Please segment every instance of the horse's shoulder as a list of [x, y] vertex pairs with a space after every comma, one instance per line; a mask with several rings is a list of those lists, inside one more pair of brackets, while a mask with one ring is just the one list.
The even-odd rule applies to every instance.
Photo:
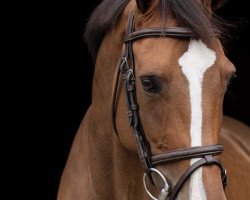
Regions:
[[224, 131], [228, 132], [232, 132], [237, 133], [238, 136], [241, 137], [246, 137], [250, 138], [250, 127], [242, 122], [236, 119], [226, 116], [224, 116], [223, 119], [222, 128], [222, 132]]
[[233, 118], [226, 116], [224, 116], [222, 126], [221, 134], [221, 138], [222, 144], [225, 140], [231, 142], [235, 145], [233, 146], [237, 146], [242, 149], [249, 155], [250, 155], [250, 145], [249, 147], [250, 141], [250, 127], [242, 122]]

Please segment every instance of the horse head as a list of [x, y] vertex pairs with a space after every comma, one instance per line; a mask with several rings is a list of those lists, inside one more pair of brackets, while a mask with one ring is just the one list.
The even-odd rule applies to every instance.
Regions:
[[[145, 1], [136, 0], [137, 6], [127, 28], [120, 66], [124, 80], [125, 92], [118, 95], [116, 109], [116, 119], [115, 124], [121, 143], [129, 150], [136, 153], [139, 148], [139, 154], [149, 154], [148, 161], [141, 157], [145, 169], [152, 167], [152, 156], [171, 152], [171, 155], [195, 147], [203, 147], [218, 144], [223, 114], [222, 109], [224, 95], [229, 81], [235, 72], [235, 67], [225, 55], [221, 44], [215, 32], [208, 29], [201, 30], [194, 21], [205, 24], [209, 27], [213, 27], [211, 20], [211, 10], [221, 5], [222, 1], [207, 1], [206, 7], [202, 4], [195, 1], [188, 6], [182, 1], [163, 1]], [[147, 172], [152, 175], [152, 183], [156, 185], [162, 185], [161, 177], [165, 177], [172, 190], [178, 185], [182, 174], [191, 177], [183, 187], [178, 189], [178, 199], [225, 199], [221, 177], [221, 170], [210, 163], [197, 169], [189, 174], [185, 174], [187, 169], [201, 158], [191, 157], [187, 159], [182, 158], [176, 162], [169, 160], [156, 167], [157, 173]], [[192, 17], [188, 16], [195, 7], [203, 9], [202, 13], [195, 13]], [[128, 111], [130, 123], [134, 127], [134, 132], [124, 121]], [[184, 24], [193, 28], [193, 33], [189, 33], [186, 29], [180, 28]], [[134, 71], [131, 84], [125, 78], [129, 79], [127, 71]], [[139, 146], [140, 140], [145, 137], [145, 144]], [[158, 172], [162, 174], [159, 176], [155, 177]], [[138, 140], [135, 144], [134, 136]], [[164, 11], [164, 6], [169, 9]], [[205, 15], [200, 18], [200, 14]], [[169, 30], [171, 34], [167, 35]]]
[[[214, 199], [226, 199], [224, 191], [227, 181], [226, 171], [222, 164], [221, 159], [229, 171], [232, 180], [227, 194], [233, 199], [244, 199], [249, 196], [249, 128], [236, 120], [223, 117], [223, 98], [229, 82], [235, 71], [235, 67], [225, 55], [220, 40], [222, 34], [221, 23], [214, 15], [213, 10], [220, 8], [226, 0], [104, 0], [94, 11], [87, 25], [84, 38], [95, 61], [95, 71], [93, 81], [92, 102], [76, 135], [62, 178], [57, 200], [86, 199], [96, 200], [111, 199], [150, 199], [168, 200], [181, 199], [199, 200]], [[220, 156], [224, 148], [220, 142], [225, 146], [225, 152]], [[236, 166], [242, 169], [237, 171]], [[236, 156], [238, 160], [234, 162]]]

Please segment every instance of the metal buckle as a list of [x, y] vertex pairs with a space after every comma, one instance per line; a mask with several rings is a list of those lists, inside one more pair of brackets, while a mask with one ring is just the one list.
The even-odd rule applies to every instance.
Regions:
[[125, 75], [128, 69], [129, 69], [128, 62], [127, 58], [125, 57], [123, 57], [120, 64], [120, 70], [122, 74], [126, 76], [127, 75]]
[[146, 181], [146, 177], [147, 175], [148, 174], [144, 173], [143, 180], [143, 184], [147, 194], [148, 194], [151, 199], [156, 200], [166, 200], [170, 193], [171, 189], [171, 188], [165, 178], [162, 174], [161, 172], [154, 168], [150, 168], [150, 171], [155, 173], [163, 180], [164, 184], [164, 188], [163, 188], [158, 196], [158, 199], [153, 196], [149, 191], [147, 187]]
[[221, 173], [222, 182], [224, 190], [225, 190], [225, 188], [228, 184], [227, 171], [228, 170], [224, 169], [222, 175]]
[[127, 84], [131, 85], [134, 80], [135, 82], [134, 74], [133, 70], [131, 68], [127, 70], [126, 75], [126, 80]]

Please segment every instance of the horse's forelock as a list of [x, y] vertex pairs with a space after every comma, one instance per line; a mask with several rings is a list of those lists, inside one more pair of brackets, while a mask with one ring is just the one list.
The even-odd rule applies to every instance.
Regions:
[[165, 21], [169, 17], [175, 18], [180, 27], [181, 26], [189, 29], [193, 31], [195, 37], [202, 40], [206, 41], [210, 38], [219, 37], [222, 31], [221, 23], [219, 21], [217, 17], [215, 17], [214, 13], [211, 13], [211, 8], [207, 7], [207, 5], [203, 4], [202, 1], [194, 0], [160, 0], [160, 4], [159, 4], [162, 17]]
[[[192, 30], [196, 38], [206, 41], [210, 38], [216, 36], [220, 36], [222, 30], [221, 25], [222, 23], [218, 20], [209, 12], [209, 8], [206, 8], [200, 1], [194, 0], [158, 0], [159, 3], [155, 3], [154, 5], [158, 6], [157, 10], [161, 13], [162, 19], [164, 21], [170, 17], [175, 18], [178, 24], [191, 30]], [[127, 4], [131, 1], [129, 0], [104, 0], [95, 10], [91, 16], [89, 21], [85, 29], [84, 35], [84, 39], [87, 44], [94, 61], [95, 61], [100, 45], [105, 35], [118, 23], [122, 13]], [[151, 9], [155, 11], [156, 9]]]

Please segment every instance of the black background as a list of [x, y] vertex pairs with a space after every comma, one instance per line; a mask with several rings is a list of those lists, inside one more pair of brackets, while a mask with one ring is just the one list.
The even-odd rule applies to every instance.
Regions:
[[[26, 25], [30, 31], [24, 34], [25, 38], [29, 38], [30, 44], [23, 40], [21, 45], [17, 45], [17, 49], [23, 56], [15, 58], [22, 61], [22, 69], [17, 66], [16, 75], [18, 80], [14, 89], [9, 91], [16, 91], [12, 99], [15, 102], [13, 108], [17, 113], [14, 117], [16, 121], [14, 126], [18, 127], [17, 136], [15, 140], [18, 145], [17, 150], [13, 156], [21, 158], [19, 170], [15, 169], [13, 173], [21, 174], [22, 178], [14, 183], [22, 185], [23, 181], [29, 182], [29, 186], [22, 189], [21, 193], [25, 193], [26, 199], [38, 199], [55, 200], [61, 175], [75, 134], [80, 123], [91, 101], [91, 86], [94, 67], [92, 66], [91, 59], [85, 44], [82, 39], [82, 32], [90, 14], [100, 1], [86, 0], [80, 2], [80, 6], [71, 10], [70, 6], [61, 3], [51, 6], [49, 3], [40, 7], [38, 11], [39, 4], [31, 13], [35, 15], [29, 15], [23, 19], [30, 21]], [[250, 71], [248, 61], [250, 58], [249, 45], [249, 36], [250, 32], [249, 15], [247, 1], [241, 0], [230, 0], [222, 9], [217, 12], [219, 16], [232, 22], [237, 24], [237, 28], [230, 32], [231, 38], [225, 45], [226, 53], [232, 62], [236, 65], [238, 77], [233, 81], [229, 88], [229, 92], [225, 95], [224, 113], [242, 121], [250, 125], [250, 99], [249, 95], [250, 77], [249, 79]], [[18, 46], [26, 46], [29, 50], [27, 51]], [[25, 150], [19, 152], [19, 147]]]

